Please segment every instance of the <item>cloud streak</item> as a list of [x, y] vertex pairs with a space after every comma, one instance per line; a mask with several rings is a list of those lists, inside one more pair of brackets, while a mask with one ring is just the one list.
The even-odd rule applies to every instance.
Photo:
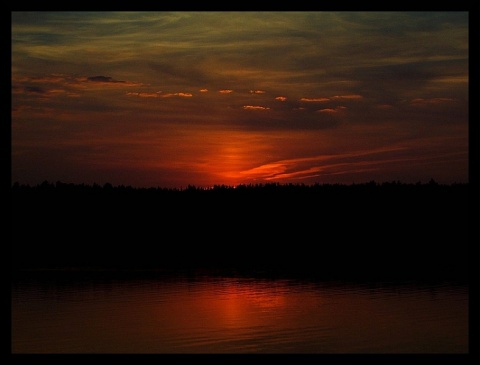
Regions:
[[267, 110], [271, 109], [269, 107], [259, 106], [246, 105], [242, 107], [244, 108], [242, 109], [249, 110]]
[[339, 106], [335, 108], [327, 108], [316, 110], [316, 112], [323, 113], [335, 114], [339, 112], [343, 111], [348, 108], [344, 107], [346, 106]]
[[310, 102], [314, 103], [321, 102], [319, 103], [326, 102], [330, 101], [330, 98], [323, 98], [325, 97], [319, 98], [308, 98], [302, 97], [300, 100], [300, 101], [305, 102]]

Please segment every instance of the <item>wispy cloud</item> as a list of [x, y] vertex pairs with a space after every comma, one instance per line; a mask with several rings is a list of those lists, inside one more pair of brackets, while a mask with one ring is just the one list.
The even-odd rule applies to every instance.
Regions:
[[420, 98], [416, 98], [411, 101], [412, 106], [413, 105], [429, 105], [436, 104], [434, 105], [453, 102], [455, 100], [452, 98], [443, 98], [440, 97], [436, 98], [426, 98], [428, 99]]
[[252, 178], [257, 178], [268, 179], [269, 177], [273, 177], [284, 172], [287, 168], [284, 163], [269, 163], [257, 167], [240, 172], [240, 175], [246, 176]]
[[271, 109], [269, 107], [259, 106], [246, 105], [242, 107], [244, 108], [242, 109], [249, 110], [267, 110]]
[[265, 177], [265, 180], [270, 181], [274, 180], [293, 179], [310, 178], [320, 176], [319, 172], [323, 171], [326, 167], [321, 167], [315, 166], [317, 167], [311, 167], [304, 170], [286, 173], [279, 173], [275, 175]]
[[184, 92], [170, 93], [162, 93], [162, 91], [158, 91], [156, 92], [127, 92], [126, 95], [129, 96], [137, 96], [143, 98], [167, 98], [176, 97], [189, 98], [193, 96], [193, 94]]
[[390, 104], [380, 104], [375, 106], [376, 108], [381, 109], [388, 110], [394, 108], [394, 106]]
[[266, 92], [267, 91], [261, 90], [250, 90], [250, 94], [265, 94]]
[[308, 98], [302, 97], [300, 100], [300, 101], [305, 102], [326, 102], [330, 101], [330, 99], [325, 97], [317, 98]]
[[328, 101], [341, 99], [344, 100], [358, 100], [364, 98], [360, 95], [356, 94], [353, 94], [349, 95], [338, 95], [330, 97], [309, 98], [303, 97], [299, 100], [305, 102], [328, 102]]
[[281, 101], [283, 102], [287, 100], [287, 97], [283, 96], [277, 96], [279, 97], [275, 97], [275, 100]]
[[346, 109], [346, 107], [344, 106], [339, 106], [335, 108], [327, 108], [316, 110], [316, 112], [322, 113], [326, 113], [333, 114], [337, 113]]
[[[387, 163], [383, 156], [388, 154], [405, 150], [405, 147], [391, 147], [389, 148], [379, 148], [368, 150], [361, 150], [348, 153], [314, 156], [280, 160], [242, 171], [242, 175], [270, 181], [275, 180], [284, 180], [320, 176], [319, 174], [328, 172], [333, 173], [337, 168], [349, 166], [353, 169], [363, 165], [373, 165], [383, 163]], [[379, 160], [365, 161], [358, 161], [359, 158], [371, 157], [376, 156]]]
[[155, 98], [159, 97], [159, 93], [158, 92], [154, 93], [142, 92], [127, 92], [126, 95], [131, 96], [136, 96], [144, 98]]
[[332, 96], [331, 99], [341, 99], [354, 100], [358, 100], [363, 98], [363, 96], [357, 94], [354, 94], [350, 95], [342, 95]]
[[165, 98], [178, 96], [179, 97], [186, 97], [188, 98], [193, 96], [194, 95], [190, 93], [180, 92], [176, 92], [178, 93], [173, 93], [161, 94], [160, 97]]
[[335, 109], [330, 108], [326, 108], [324, 109], [320, 109], [315, 112], [326, 113], [335, 113], [338, 111]]
[[218, 93], [227, 94], [231, 93], [234, 91], [230, 89], [223, 89], [218, 91], [220, 92]]

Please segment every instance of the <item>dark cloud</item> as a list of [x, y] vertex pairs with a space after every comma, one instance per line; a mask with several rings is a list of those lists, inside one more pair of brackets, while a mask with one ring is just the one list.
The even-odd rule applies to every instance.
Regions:
[[125, 81], [117, 80], [113, 79], [112, 77], [102, 76], [94, 76], [92, 77], [88, 77], [87, 79], [88, 81], [106, 83], [126, 83]]
[[425, 89], [428, 83], [441, 77], [448, 77], [464, 75], [465, 69], [468, 68], [468, 60], [441, 60], [433, 61], [415, 62], [363, 67], [353, 67], [342, 72], [338, 72], [337, 77], [348, 79], [354, 79], [358, 84], [350, 90], [352, 92], [362, 94], [384, 100], [398, 100], [403, 98], [414, 90], [418, 92]]
[[25, 91], [29, 93], [44, 94], [46, 93], [46, 89], [45, 91], [43, 88], [35, 86], [26, 86], [25, 89]]

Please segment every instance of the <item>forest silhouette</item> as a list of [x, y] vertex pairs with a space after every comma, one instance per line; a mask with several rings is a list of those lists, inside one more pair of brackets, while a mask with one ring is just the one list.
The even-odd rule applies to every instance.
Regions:
[[373, 182], [347, 185], [335, 184], [262, 184], [230, 186], [217, 185], [207, 189], [190, 186], [180, 189], [154, 188], [138, 188], [126, 186], [76, 184], [46, 181], [36, 186], [13, 184], [11, 188], [12, 215], [11, 248], [13, 273], [30, 270], [151, 270], [185, 271], [202, 269], [218, 272], [337, 279], [409, 280], [415, 279], [468, 281], [468, 184], [441, 185], [432, 180], [427, 183], [405, 184], [398, 181], [379, 183]]

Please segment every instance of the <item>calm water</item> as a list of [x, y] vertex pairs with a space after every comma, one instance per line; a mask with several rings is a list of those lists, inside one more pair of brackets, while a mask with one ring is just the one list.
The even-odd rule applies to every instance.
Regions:
[[403, 284], [399, 285], [350, 285], [328, 282], [306, 282], [225, 277], [197, 276], [193, 279], [185, 277], [120, 280], [103, 279], [63, 282], [30, 280], [15, 283], [12, 287], [12, 353], [282, 353], [468, 353], [468, 287], [448, 284], [436, 285]]

